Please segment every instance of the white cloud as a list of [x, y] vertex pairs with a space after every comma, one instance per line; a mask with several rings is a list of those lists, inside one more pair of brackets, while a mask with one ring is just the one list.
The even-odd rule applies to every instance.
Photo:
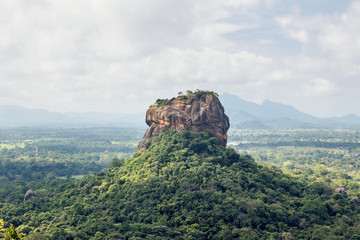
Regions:
[[328, 80], [320, 78], [315, 78], [311, 80], [303, 86], [303, 95], [306, 96], [325, 96], [330, 95], [336, 92], [337, 88], [337, 86], [333, 83]]
[[291, 38], [295, 39], [300, 42], [305, 43], [309, 42], [308, 41], [308, 35], [306, 31], [304, 30], [301, 30], [297, 31], [290, 31], [289, 34]]
[[[234, 1], [225, 3], [215, 0], [194, 2], [189, 0], [179, 2], [165, 0], [147, 1], [131, 0], [126, 1], [104, 0], [87, 1], [83, 0], [72, 1], [68, 0], [54, 2], [46, 0], [30, 2], [24, 0], [0, 1], [0, 34], [5, 37], [0, 38], [0, 50], [4, 64], [0, 67], [2, 87], [15, 94], [14, 99], [0, 95], [1, 101], [5, 104], [13, 103], [35, 107], [51, 108], [55, 110], [111, 110], [116, 102], [123, 96], [128, 99], [141, 101], [140, 97], [134, 98], [134, 92], [140, 95], [152, 88], [159, 88], [153, 94], [159, 94], [159, 91], [166, 92], [170, 85], [178, 87], [187, 85], [211, 83], [215, 84], [228, 83], [240, 84], [249, 81], [262, 80], [260, 74], [268, 69], [272, 62], [270, 58], [244, 50], [240, 51], [235, 50], [235, 44], [222, 36], [240, 29], [237, 25], [224, 21], [231, 16], [230, 8], [251, 7], [259, 5], [260, 1]], [[125, 103], [124, 111], [134, 108], [130, 104], [128, 109]]]
[[354, 61], [359, 62], [360, 56], [360, 1], [354, 1], [354, 3], [350, 5], [347, 12], [337, 17], [336, 22], [330, 22], [326, 24], [320, 29], [317, 37], [317, 41], [319, 45], [324, 51], [328, 51], [334, 55], [342, 60], [347, 61]]
[[[0, 99], [2, 104], [15, 104], [55, 110], [92, 111], [142, 111], [156, 98], [169, 97], [181, 90], [198, 88], [238, 94], [250, 100], [268, 98], [295, 104], [302, 101], [299, 94], [295, 100], [293, 93], [308, 89], [307, 98], [314, 96], [329, 96], [338, 91], [337, 85], [346, 90], [360, 74], [358, 58], [360, 54], [358, 25], [359, 1], [355, 1], [344, 14], [321, 14], [309, 16], [301, 16], [301, 11], [285, 8], [280, 0], [233, 0], [225, 1], [215, 0], [183, 1], [161, 0], [64, 0], [60, 1], [40, 0], [33, 1], [19, 0], [0, 1]], [[305, 83], [303, 79], [314, 79]], [[298, 51], [293, 42], [300, 46]], [[339, 85], [340, 77], [344, 85]]]
[[341, 14], [323, 15], [319, 14], [317, 15], [305, 16], [301, 15], [299, 11], [280, 17], [276, 17], [275, 20], [279, 26], [283, 29], [285, 36], [295, 39], [312, 50], [322, 51], [330, 54], [335, 58], [344, 61], [358, 61], [360, 57], [360, 1], [356, 0], [348, 7], [347, 11]]
[[284, 16], [280, 17], [276, 17], [275, 20], [282, 28], [287, 28], [293, 21], [293, 20], [291, 16]]
[[252, 7], [256, 7], [262, 4], [267, 5], [265, 6], [270, 6], [274, 4], [276, 2], [273, 0], [227, 0], [229, 1], [225, 1], [225, 5], [226, 4], [232, 7], [244, 7], [248, 8]]

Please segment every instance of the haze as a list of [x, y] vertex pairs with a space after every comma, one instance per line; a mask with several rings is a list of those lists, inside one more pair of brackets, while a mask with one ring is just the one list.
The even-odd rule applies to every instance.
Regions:
[[259, 103], [266, 99], [292, 105], [302, 111], [321, 117], [339, 116], [350, 113], [360, 114], [358, 103], [360, 99], [360, 1], [338, 0], [304, 0], [300, 1], [284, 0], [200, 0], [196, 1], [142, 0], [64, 0], [60, 1], [40, 0], [33, 1], [21, 0], [2, 0], [0, 4], [0, 105], [18, 105], [31, 108], [39, 108], [55, 111], [91, 111], [131, 113], [142, 112], [158, 98], [171, 97], [184, 90], [206, 89], [222, 93], [226, 92], [247, 100]]

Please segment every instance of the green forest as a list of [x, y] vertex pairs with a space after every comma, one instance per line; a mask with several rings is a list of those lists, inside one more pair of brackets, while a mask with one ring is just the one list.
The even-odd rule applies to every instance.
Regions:
[[[350, 172], [345, 163], [351, 165], [347, 157], [348, 151], [356, 158], [358, 149], [356, 144], [346, 148], [345, 144], [358, 142], [357, 134], [348, 132], [335, 137], [339, 133], [321, 132], [309, 134], [308, 130], [292, 133], [242, 133], [229, 131], [229, 141], [235, 148], [220, 146], [214, 138], [205, 133], [179, 132], [168, 131], [161, 134], [146, 151], [132, 152], [141, 136], [142, 130], [134, 131], [121, 129], [98, 129], [44, 130], [35, 138], [29, 129], [17, 131], [2, 132], [2, 151], [14, 154], [1, 156], [0, 219], [4, 219], [3, 236], [12, 231], [18, 234], [19, 239], [207, 239], [360, 239], [360, 207], [355, 197], [360, 194], [355, 165]], [[305, 146], [296, 146], [298, 140], [304, 141], [343, 142], [343, 145], [324, 147], [308, 144], [306, 155], [297, 162], [298, 148], [305, 150]], [[330, 168], [325, 167], [338, 152], [343, 151], [339, 159], [345, 164], [333, 164]], [[57, 162], [78, 165], [71, 170], [53, 168]], [[24, 194], [31, 188], [37, 194], [24, 202]], [[324, 149], [328, 150], [328, 156], [317, 158]], [[318, 151], [318, 155], [307, 158], [307, 153]], [[345, 192], [335, 192], [338, 187], [345, 187]], [[277, 149], [278, 153], [272, 157], [269, 153]], [[289, 142], [284, 146], [279, 146], [278, 142]], [[38, 158], [34, 149], [38, 144]], [[95, 146], [106, 149], [97, 151]], [[80, 156], [89, 156], [90, 161]], [[84, 170], [79, 172], [80, 165]]]
[[53, 177], [57, 178], [62, 177], [69, 178], [94, 173], [106, 169], [114, 158], [123, 158], [130, 157], [142, 136], [144, 130], [140, 129], [112, 128], [99, 128], [57, 129], [19, 128], [9, 129], [0, 129], [0, 179], [11, 180], [17, 180], [21, 179], [30, 180], [40, 179], [46, 177]]
[[352, 191], [358, 191], [360, 178], [360, 174], [359, 169], [360, 165], [360, 135], [358, 130], [319, 130], [315, 129], [279, 130], [274, 131], [266, 130], [236, 130], [232, 129], [230, 132], [230, 145], [236, 148], [241, 155], [251, 155], [257, 162], [267, 164], [269, 163], [277, 166], [289, 174], [299, 176], [310, 181], [318, 181], [325, 182], [333, 188], [344, 187]]

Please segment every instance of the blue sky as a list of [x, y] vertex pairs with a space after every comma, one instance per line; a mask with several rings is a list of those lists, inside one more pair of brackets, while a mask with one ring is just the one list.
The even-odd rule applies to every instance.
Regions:
[[158, 98], [167, 98], [187, 89], [205, 89], [234, 94], [246, 100], [260, 103], [265, 99], [292, 105], [302, 111], [321, 117], [339, 116], [350, 113], [360, 114], [360, 98], [360, 0], [227, 0], [181, 0], [64, 0], [60, 1], [40, 0], [33, 1], [19, 0], [2, 0], [0, 6], [0, 103], [4, 105], [19, 105], [32, 108], [41, 108], [53, 111], [63, 111], [143, 112]]

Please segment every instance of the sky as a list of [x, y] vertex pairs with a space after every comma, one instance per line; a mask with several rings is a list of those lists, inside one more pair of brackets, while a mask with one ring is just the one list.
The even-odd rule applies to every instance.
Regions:
[[181, 91], [201, 89], [236, 95], [244, 100], [260, 103], [266, 99], [291, 105], [304, 112], [320, 117], [333, 117], [352, 113], [360, 115], [360, 7], [360, 0], [168, 0], [4, 0], [0, 0], [0, 105], [15, 105], [64, 112], [72, 111], [83, 112], [87, 111], [133, 113], [143, 112], [159, 98], [171, 98]]

